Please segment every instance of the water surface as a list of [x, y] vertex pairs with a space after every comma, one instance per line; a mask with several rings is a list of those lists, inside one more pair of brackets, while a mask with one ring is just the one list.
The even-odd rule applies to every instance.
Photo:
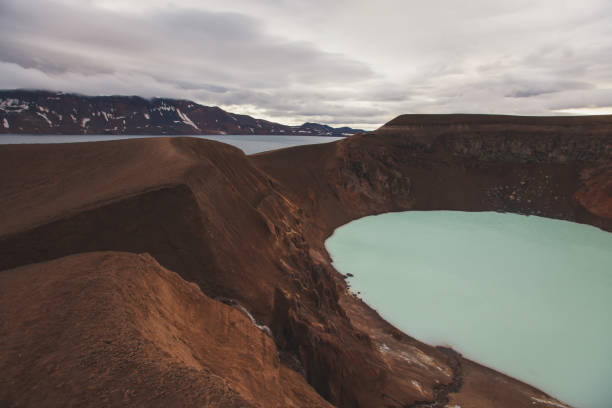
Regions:
[[339, 272], [355, 275], [349, 281], [354, 292], [361, 291], [361, 297], [385, 318], [408, 334], [430, 344], [451, 346], [467, 357], [533, 385], [561, 400], [581, 408], [612, 408], [612, 234], [586, 225], [538, 217], [486, 212], [476, 213], [445, 211], [419, 212], [413, 211], [362, 218], [337, 229], [325, 244]]
[[[241, 149], [247, 154], [251, 154], [288, 147], [311, 144], [326, 143], [342, 139], [342, 137], [302, 136], [262, 135], [177, 135], [183, 137], [193, 137], [214, 140], [232, 145]], [[45, 143], [70, 143], [114, 140], [136, 138], [165, 137], [177, 137], [170, 135], [138, 135], [134, 136], [118, 135], [22, 135], [4, 134], [0, 136], [0, 144]]]

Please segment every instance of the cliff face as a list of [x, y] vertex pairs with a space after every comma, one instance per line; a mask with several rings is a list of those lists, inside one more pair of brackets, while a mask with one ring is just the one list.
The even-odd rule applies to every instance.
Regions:
[[[1, 344], [0, 377], [13, 390], [0, 396], [8, 404], [36, 405], [36, 394], [28, 391], [33, 387], [53, 388], [56, 401], [69, 401], [75, 389], [60, 387], [79, 375], [79, 398], [123, 395], [123, 404], [139, 405], [149, 386], [138, 383], [141, 376], [166, 384], [163, 401], [199, 402], [217, 406], [324, 406], [328, 402], [339, 407], [440, 407], [456, 405], [482, 407], [544, 407], [559, 403], [538, 390], [465, 359], [451, 350], [430, 347], [393, 328], [347, 290], [342, 278], [333, 268], [322, 243], [337, 226], [367, 214], [410, 209], [498, 210], [536, 214], [585, 222], [610, 230], [610, 169], [611, 119], [594, 119], [588, 136], [578, 126], [544, 122], [540, 125], [523, 125], [520, 118], [502, 118], [494, 125], [513, 130], [496, 131], [466, 117], [415, 124], [414, 117], [395, 121], [371, 135], [358, 135], [335, 143], [297, 147], [245, 157], [238, 149], [211, 141], [187, 139], [146, 139], [66, 145], [0, 146], [0, 273], [7, 296], [2, 296], [9, 317], [22, 310], [20, 319], [0, 319], [5, 336]], [[69, 317], [59, 317], [45, 305], [65, 302], [88, 287], [98, 294], [97, 286], [61, 285], [78, 280], [99, 280], [110, 287], [136, 287], [139, 298], [100, 295], [113, 311], [125, 304], [132, 311], [112, 330], [129, 329], [142, 349], [119, 337], [122, 353], [100, 347], [97, 325], [82, 326], [71, 343], [50, 343], [40, 349], [35, 346], [55, 321], [86, 321], [98, 303], [71, 303]], [[95, 383], [80, 357], [69, 357], [76, 346], [101, 367], [111, 355], [119, 366], [129, 365], [129, 371], [106, 371], [108, 382]], [[185, 382], [163, 380], [187, 371], [204, 374], [184, 397]], [[560, 136], [576, 141], [570, 150], [561, 145]], [[16, 352], [32, 355], [22, 363], [13, 358]], [[55, 375], [33, 369], [38, 361]], [[405, 128], [405, 119], [418, 129]], [[216, 396], [213, 404], [203, 394]], [[157, 283], [143, 287], [141, 280]], [[150, 361], [163, 361], [152, 368]]]
[[[610, 231], [610, 183], [612, 168], [612, 116], [531, 118], [504, 116], [472, 115], [407, 115], [399, 117], [371, 134], [353, 136], [336, 144], [333, 154], [327, 145], [258, 154], [254, 158], [264, 170], [278, 178], [287, 186], [296, 186], [294, 193], [304, 199], [308, 198], [308, 189], [301, 186], [317, 183], [319, 179], [331, 181], [316, 188], [327, 194], [309, 194], [319, 216], [334, 218], [329, 221], [333, 228], [355, 218], [374, 213], [412, 209], [426, 210], [449, 209], [468, 211], [505, 211], [544, 216], [588, 223]], [[322, 156], [316, 166], [303, 166], [290, 172], [282, 171], [284, 156], [294, 161], [307, 154], [312, 158]]]
[[163, 99], [159, 98], [149, 99], [133, 96], [88, 96], [40, 91], [6, 90], [0, 92], [0, 133], [29, 134], [168, 134], [176, 135], [215, 134], [246, 134], [324, 136], [348, 136], [362, 131], [349, 128], [335, 128], [325, 125], [306, 123], [300, 126], [288, 126], [251, 117], [227, 112], [217, 107], [204, 106], [188, 100]]
[[[255, 155], [253, 159], [259, 167], [289, 189], [295, 200], [306, 204], [316, 216], [304, 228], [316, 249], [324, 250], [321, 244], [335, 228], [353, 219], [382, 212], [408, 210], [506, 211], [564, 219], [590, 224], [612, 232], [611, 202], [612, 164], [612, 117], [584, 118], [544, 118], [478, 117], [452, 115], [440, 117], [399, 117], [404, 121], [409, 121], [416, 131], [391, 123], [369, 135], [358, 135], [333, 144], [295, 148]], [[549, 399], [531, 394], [527, 389], [459, 356], [458, 365], [446, 364], [453, 370], [452, 381], [441, 387], [433, 386], [435, 398], [422, 398], [426, 401], [436, 400], [439, 407], [445, 404], [465, 406], [536, 406]], [[389, 326], [376, 324], [361, 301], [343, 292], [340, 303], [353, 325], [363, 330], [379, 349], [392, 349], [391, 355], [406, 355], [402, 348], [406, 340]], [[288, 171], [285, 164], [300, 161], [303, 165]], [[389, 371], [400, 370], [396, 361], [391, 359]]]

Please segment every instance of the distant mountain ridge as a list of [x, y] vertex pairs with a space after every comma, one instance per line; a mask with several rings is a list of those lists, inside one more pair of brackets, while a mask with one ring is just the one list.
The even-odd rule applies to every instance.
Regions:
[[89, 96], [58, 92], [23, 90], [0, 90], [0, 134], [137, 134], [215, 134], [333, 136], [347, 136], [364, 131], [347, 127], [336, 128], [316, 123], [305, 123], [300, 126], [290, 126], [225, 111], [218, 107], [204, 106], [188, 100], [161, 98], [146, 99], [138, 96]]

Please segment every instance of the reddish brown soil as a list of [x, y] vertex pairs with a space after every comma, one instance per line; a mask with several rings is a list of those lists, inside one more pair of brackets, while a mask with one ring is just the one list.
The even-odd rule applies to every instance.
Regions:
[[[52, 405], [107, 405], [324, 406], [323, 398], [338, 407], [547, 407], [554, 400], [534, 388], [462, 358], [452, 351], [424, 345], [395, 329], [347, 291], [343, 278], [332, 268], [323, 242], [337, 226], [367, 214], [410, 209], [438, 209], [511, 211], [581, 221], [612, 231], [610, 178], [612, 119], [551, 119], [455, 116], [435, 117], [400, 117], [372, 135], [358, 135], [337, 143], [298, 147], [247, 157], [235, 148], [209, 141], [188, 139], [148, 139], [66, 145], [0, 146], [0, 260], [2, 335], [0, 346], [0, 381], [4, 406], [36, 406], [48, 398]], [[112, 334], [113, 349], [103, 338]]]
[[224, 407], [331, 407], [296, 372], [281, 364], [273, 340], [238, 309], [210, 299], [197, 287], [159, 265], [150, 255], [114, 252], [91, 252], [4, 271], [0, 274], [0, 322], [3, 335], [0, 339], [2, 383], [0, 402], [10, 406], [145, 406], [174, 407], [197, 406]]

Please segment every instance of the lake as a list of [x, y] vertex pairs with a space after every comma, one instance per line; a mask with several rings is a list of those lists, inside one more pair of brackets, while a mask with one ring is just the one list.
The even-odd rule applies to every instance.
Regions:
[[[331, 142], [342, 139], [342, 137], [300, 136], [264, 135], [187, 135], [189, 137], [193, 137], [214, 140], [232, 145], [241, 149], [247, 154], [253, 154], [266, 151], [295, 146]], [[136, 136], [116, 135], [20, 135], [2, 134], [0, 137], [0, 144], [45, 143], [72, 143], [81, 142], [104, 141], [123, 139], [157, 137], [177, 137], [168, 135], [140, 135]], [[186, 135], [178, 135], [184, 138]]]
[[429, 344], [450, 346], [469, 358], [533, 385], [565, 402], [581, 408], [610, 408], [612, 397], [612, 234], [587, 225], [532, 216], [493, 212], [411, 211], [362, 218], [337, 229], [325, 244], [339, 272], [354, 274], [349, 280], [352, 290], [390, 322], [408, 334]]

